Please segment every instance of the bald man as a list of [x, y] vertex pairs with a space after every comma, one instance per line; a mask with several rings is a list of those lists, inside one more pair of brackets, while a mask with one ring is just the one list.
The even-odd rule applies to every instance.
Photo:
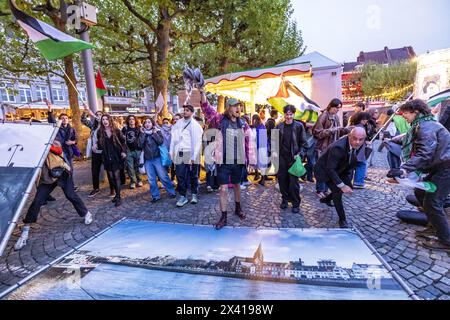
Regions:
[[331, 144], [321, 156], [318, 160], [314, 170], [315, 172], [316, 180], [327, 184], [332, 193], [319, 201], [330, 206], [334, 206], [339, 217], [339, 224], [340, 228], [348, 228], [345, 212], [342, 201], [342, 194], [352, 194], [352, 174], [357, 164], [357, 159], [361, 152], [364, 154], [364, 142], [366, 138], [365, 128], [357, 127], [351, 131], [349, 135], [342, 138]]

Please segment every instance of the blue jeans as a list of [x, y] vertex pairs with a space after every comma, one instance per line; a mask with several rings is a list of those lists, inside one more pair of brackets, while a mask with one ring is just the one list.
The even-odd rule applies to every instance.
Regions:
[[162, 165], [160, 157], [150, 160], [146, 160], [145, 167], [149, 183], [152, 196], [153, 199], [160, 199], [160, 193], [158, 187], [156, 178], [157, 176], [164, 186], [166, 190], [170, 195], [176, 195], [173, 184], [169, 177], [166, 169]]
[[364, 186], [364, 179], [366, 175], [367, 166], [367, 162], [366, 161], [364, 162], [357, 162], [357, 165], [355, 171], [354, 178], [354, 182], [353, 184], [357, 186]]

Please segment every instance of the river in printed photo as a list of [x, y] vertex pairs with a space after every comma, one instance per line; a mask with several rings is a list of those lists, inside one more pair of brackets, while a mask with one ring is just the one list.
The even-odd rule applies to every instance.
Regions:
[[304, 285], [289, 283], [279, 283], [222, 277], [152, 270], [109, 264], [102, 264], [81, 278], [81, 283], [70, 277], [58, 278], [53, 274], [39, 276], [34, 281], [11, 294], [8, 299], [74, 300], [96, 299], [101, 300], [210, 300], [315, 300], [396, 300], [409, 299], [403, 290], [374, 290], [355, 288], [346, 288]]

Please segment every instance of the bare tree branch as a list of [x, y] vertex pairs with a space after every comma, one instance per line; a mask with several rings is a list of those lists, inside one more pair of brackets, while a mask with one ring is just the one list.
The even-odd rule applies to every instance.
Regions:
[[143, 16], [139, 13], [137, 11], [128, 0], [121, 0], [131, 13], [148, 26], [149, 26], [152, 31], [156, 33], [157, 32], [156, 28], [151, 21]]

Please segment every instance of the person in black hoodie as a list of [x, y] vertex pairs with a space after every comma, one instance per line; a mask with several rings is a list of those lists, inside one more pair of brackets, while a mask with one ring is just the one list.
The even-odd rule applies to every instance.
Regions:
[[142, 184], [141, 177], [139, 171], [139, 163], [141, 152], [141, 150], [138, 146], [139, 137], [140, 133], [140, 127], [138, 121], [134, 115], [129, 115], [126, 119], [126, 126], [123, 127], [122, 132], [125, 137], [126, 143], [127, 152], [126, 163], [127, 171], [131, 181], [130, 184], [130, 189], [136, 189], [136, 183], [138, 187], [142, 187], [143, 183]]
[[295, 107], [291, 105], [284, 106], [284, 119], [286, 119], [275, 127], [280, 131], [279, 156], [279, 168], [277, 176], [281, 194], [282, 194], [282, 201], [280, 208], [283, 210], [288, 207], [288, 202], [292, 202], [292, 213], [299, 213], [299, 208], [301, 200], [299, 192], [300, 193], [299, 178], [293, 175], [288, 172], [289, 168], [293, 165], [297, 157], [301, 157], [303, 155], [306, 144], [306, 133], [303, 124], [297, 121], [294, 121], [294, 115], [296, 111]]
[[126, 156], [125, 140], [120, 130], [116, 126], [110, 115], [104, 114], [101, 118], [101, 122], [100, 127], [97, 133], [97, 144], [95, 145], [93, 150], [102, 150], [102, 154], [104, 166], [113, 184], [116, 195], [112, 201], [114, 202], [116, 207], [121, 206], [121, 196], [120, 192], [121, 186], [120, 171], [123, 167], [123, 161]]

